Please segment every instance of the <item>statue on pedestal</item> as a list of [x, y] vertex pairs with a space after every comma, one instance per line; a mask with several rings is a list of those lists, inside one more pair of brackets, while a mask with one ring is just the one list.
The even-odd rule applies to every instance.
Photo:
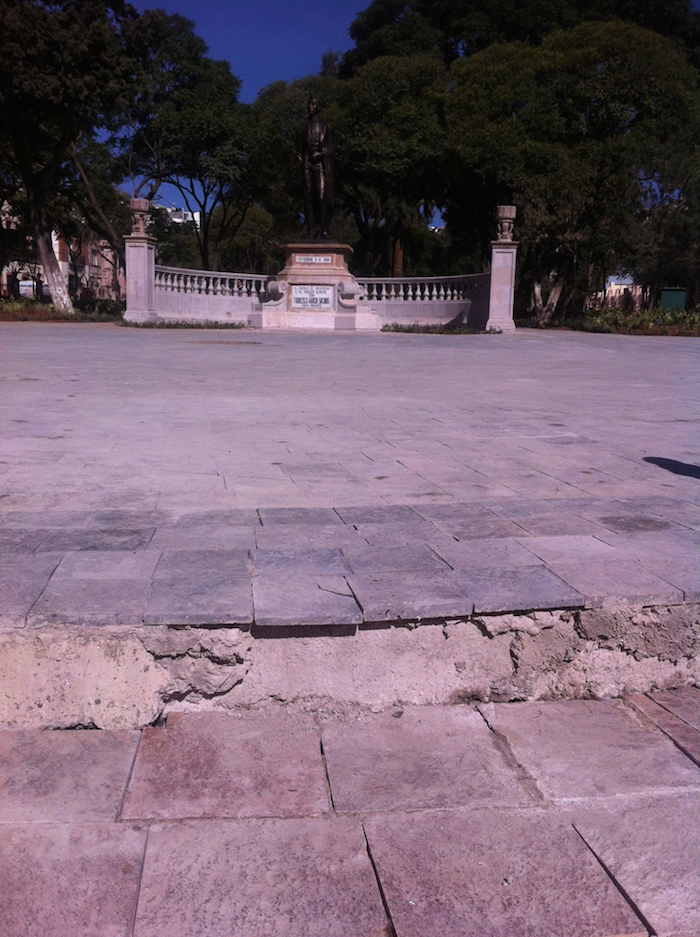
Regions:
[[308, 103], [308, 116], [300, 133], [298, 149], [298, 156], [301, 162], [304, 197], [304, 211], [308, 238], [329, 240], [329, 223], [334, 201], [334, 184], [333, 163], [335, 148], [331, 126], [322, 116], [319, 99], [315, 96], [310, 96]]

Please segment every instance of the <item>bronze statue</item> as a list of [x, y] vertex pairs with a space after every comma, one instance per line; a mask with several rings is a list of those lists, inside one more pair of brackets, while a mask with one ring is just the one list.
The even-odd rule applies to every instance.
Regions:
[[298, 155], [301, 161], [304, 196], [304, 210], [307, 233], [310, 238], [329, 240], [329, 223], [334, 201], [334, 188], [333, 161], [335, 149], [331, 127], [322, 116], [319, 99], [315, 96], [310, 96], [308, 103], [308, 116], [302, 129], [299, 140]]

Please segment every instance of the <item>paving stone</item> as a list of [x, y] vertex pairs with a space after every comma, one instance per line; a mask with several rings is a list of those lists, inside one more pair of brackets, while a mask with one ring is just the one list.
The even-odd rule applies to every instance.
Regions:
[[411, 523], [421, 519], [410, 505], [401, 504], [397, 505], [340, 507], [335, 510], [345, 523], [349, 525], [383, 525], [389, 523]]
[[325, 526], [342, 524], [343, 522], [336, 512], [331, 508], [259, 508], [258, 513], [263, 526], [288, 525], [318, 525]]
[[433, 570], [446, 571], [446, 565], [428, 546], [419, 543], [414, 545], [379, 547], [345, 547], [343, 552], [353, 572], [357, 573], [420, 570]]
[[89, 823], [77, 825], [40, 823], [19, 825], [0, 825], [0, 916], [3, 937], [130, 937], [137, 901], [147, 833], [145, 829], [123, 825]]
[[252, 620], [252, 599], [248, 552], [243, 550], [223, 551], [203, 551], [166, 551], [155, 570], [150, 598], [144, 614], [144, 623], [149, 624], [250, 624]]
[[535, 537], [559, 537], [565, 535], [594, 535], [604, 529], [599, 525], [585, 518], [575, 515], [562, 513], [553, 515], [543, 515], [531, 517], [517, 517], [517, 524]]
[[515, 537], [523, 534], [523, 528], [511, 519], [493, 517], [495, 518], [477, 518], [451, 522], [442, 520], [434, 522], [459, 541], [479, 539], [492, 539], [506, 537]]
[[700, 933], [700, 887], [698, 883], [698, 858], [700, 854], [700, 794], [688, 792], [629, 799], [609, 805], [577, 810], [574, 815], [574, 823], [577, 830], [657, 934], [663, 937], [694, 937]]
[[157, 529], [149, 545], [149, 549], [168, 551], [193, 550], [246, 550], [253, 549], [256, 543], [254, 526], [239, 527], [217, 524], [182, 527], [165, 527]]
[[26, 617], [32, 607], [47, 586], [48, 577], [40, 579], [36, 578], [30, 579], [26, 578], [7, 580], [0, 580], [0, 624], [9, 627], [24, 627]]
[[673, 788], [700, 787], [700, 769], [690, 761], [660, 732], [645, 725], [620, 701], [601, 701], [570, 700], [546, 703], [479, 704], [479, 708], [491, 726], [505, 737], [517, 760], [531, 774], [546, 797], [560, 799], [586, 798], [647, 791], [656, 787]]
[[326, 724], [323, 729], [323, 744], [334, 806], [338, 812], [366, 812], [426, 808], [441, 808], [468, 805], [515, 806], [535, 803], [535, 795], [521, 781], [498, 747], [494, 736], [478, 713], [466, 707], [419, 707], [411, 706], [380, 714], [368, 714], [361, 719], [347, 719]]
[[73, 625], [141, 625], [151, 586], [148, 579], [133, 579], [60, 577], [49, 581], [27, 615], [28, 624], [34, 627], [57, 623]]
[[145, 728], [121, 815], [127, 819], [157, 818], [162, 819], [233, 817], [293, 817], [317, 815], [327, 812], [329, 807], [318, 731], [311, 716], [243, 711], [235, 713], [170, 713], [165, 727]]
[[126, 730], [106, 731], [65, 730], [40, 732], [36, 730], [0, 729], [0, 823], [55, 821], [69, 823], [104, 820], [112, 822], [117, 816], [139, 741], [140, 732]]
[[700, 767], [700, 732], [696, 729], [646, 696], [640, 695], [635, 695], [627, 698], [627, 702], [632, 704], [636, 709], [648, 718], [670, 738], [678, 747], [682, 751]]
[[154, 527], [140, 530], [45, 530], [38, 548], [42, 551], [50, 551], [55, 552], [85, 550], [95, 551], [114, 550], [135, 550], [145, 548], [149, 544], [154, 532]]
[[700, 688], [687, 686], [681, 688], [651, 693], [651, 699], [671, 712], [691, 726], [700, 731]]
[[600, 524], [614, 531], [623, 532], [635, 532], [658, 531], [672, 529], [676, 526], [670, 522], [657, 517], [641, 514], [623, 514], [621, 515], [603, 515], [596, 518]]
[[82, 510], [78, 511], [13, 511], [0, 515], [0, 528], [20, 528], [24, 529], [41, 528], [78, 528], [87, 526], [92, 514], [88, 511]]
[[282, 549], [305, 550], [324, 548], [338, 549], [346, 546], [359, 545], [364, 546], [368, 543], [359, 532], [353, 527], [341, 524], [333, 525], [306, 525], [280, 524], [255, 529], [256, 542], [258, 549], [270, 549], [275, 550]]
[[681, 604], [684, 600], [684, 593], [639, 564], [631, 560], [617, 559], [596, 559], [581, 563], [549, 561], [548, 565], [554, 573], [584, 596], [588, 607], [596, 607], [609, 602], [618, 602], [623, 599], [630, 603], [655, 604]]
[[465, 811], [380, 815], [370, 817], [364, 824], [371, 852], [398, 937], [461, 937], [468, 933], [484, 937], [619, 937], [646, 937], [647, 932], [570, 824], [555, 815], [534, 810], [501, 812]]
[[208, 511], [193, 513], [186, 513], [177, 520], [176, 526], [181, 529], [192, 527], [213, 526], [217, 527], [224, 526], [243, 527], [254, 526], [260, 526], [260, 521], [257, 510], [253, 508], [232, 510]]
[[326, 548], [313, 550], [256, 550], [251, 555], [256, 571], [268, 573], [281, 574], [299, 572], [316, 572], [342, 575], [351, 570], [339, 549]]
[[457, 502], [453, 504], [433, 504], [416, 506], [414, 510], [422, 517], [439, 525], [444, 522], [451, 523], [458, 523], [472, 520], [476, 518], [494, 519], [497, 513], [480, 503], [465, 503]]
[[555, 562], [567, 562], [585, 564], [601, 558], [606, 561], [617, 559], [624, 559], [623, 555], [601, 539], [588, 535], [534, 536], [528, 537], [521, 533], [517, 541], [548, 564]]
[[583, 596], [551, 571], [543, 566], [530, 565], [507, 568], [473, 568], [468, 571], [455, 573], [462, 587], [474, 599], [474, 611], [478, 613], [507, 611], [523, 611], [539, 609], [553, 609], [582, 607], [584, 603]]
[[272, 570], [253, 576], [253, 596], [255, 621], [257, 626], [279, 626], [345, 624], [357, 624], [363, 621], [362, 612], [344, 576], [306, 573], [283, 573]]
[[91, 529], [102, 530], [118, 529], [123, 530], [133, 530], [147, 528], [156, 528], [162, 526], [170, 526], [175, 523], [174, 515], [169, 512], [153, 511], [103, 510], [94, 512], [87, 526]]
[[[0, 552], [4, 554], [11, 553], [32, 553], [40, 546], [50, 532], [44, 529], [32, 530], [11, 529], [0, 529]], [[60, 552], [59, 548], [56, 552]]]
[[191, 822], [151, 828], [138, 909], [134, 937], [274, 937], [384, 937], [390, 932], [359, 822], [349, 818], [250, 821], [246, 823], [219, 822], [215, 825]]
[[[458, 571], [468, 570], [475, 568], [531, 566], [536, 563], [538, 558], [518, 541], [506, 537], [501, 539], [460, 541], [445, 545], [435, 546], [436, 552], [454, 569]], [[522, 542], [527, 544], [527, 539]]]
[[353, 574], [348, 581], [361, 607], [366, 622], [425, 619], [444, 617], [466, 617], [472, 614], [474, 601], [465, 589], [462, 578], [451, 572], [438, 572], [406, 571], [398, 573], [379, 573]]
[[108, 580], [116, 579], [123, 580], [150, 580], [161, 555], [159, 551], [150, 549], [142, 551], [79, 551], [66, 554], [56, 568], [52, 578], [53, 583], [65, 579]]
[[550, 516], [565, 512], [556, 508], [557, 502], [550, 500], [543, 501], [538, 498], [531, 499], [515, 498], [504, 498], [496, 500], [490, 500], [482, 502], [483, 506], [498, 517], [514, 519], [540, 516], [544, 514]]

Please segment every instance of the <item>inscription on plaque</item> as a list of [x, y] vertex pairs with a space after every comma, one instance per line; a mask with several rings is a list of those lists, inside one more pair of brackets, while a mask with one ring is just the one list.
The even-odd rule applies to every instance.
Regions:
[[331, 309], [333, 300], [333, 286], [296, 285], [292, 285], [292, 308], [301, 309]]
[[295, 260], [296, 263], [313, 264], [331, 264], [332, 260], [331, 256], [325, 255], [296, 255]]

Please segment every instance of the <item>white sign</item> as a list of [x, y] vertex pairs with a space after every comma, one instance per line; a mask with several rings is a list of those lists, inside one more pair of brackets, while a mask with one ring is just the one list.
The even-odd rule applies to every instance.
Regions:
[[322, 264], [331, 264], [332, 260], [331, 256], [313, 255], [297, 255], [295, 259], [297, 263]]
[[34, 285], [33, 281], [29, 280], [24, 280], [19, 282], [19, 288], [20, 296], [25, 297], [34, 296]]
[[331, 310], [333, 303], [333, 286], [292, 285], [292, 308], [303, 309]]

